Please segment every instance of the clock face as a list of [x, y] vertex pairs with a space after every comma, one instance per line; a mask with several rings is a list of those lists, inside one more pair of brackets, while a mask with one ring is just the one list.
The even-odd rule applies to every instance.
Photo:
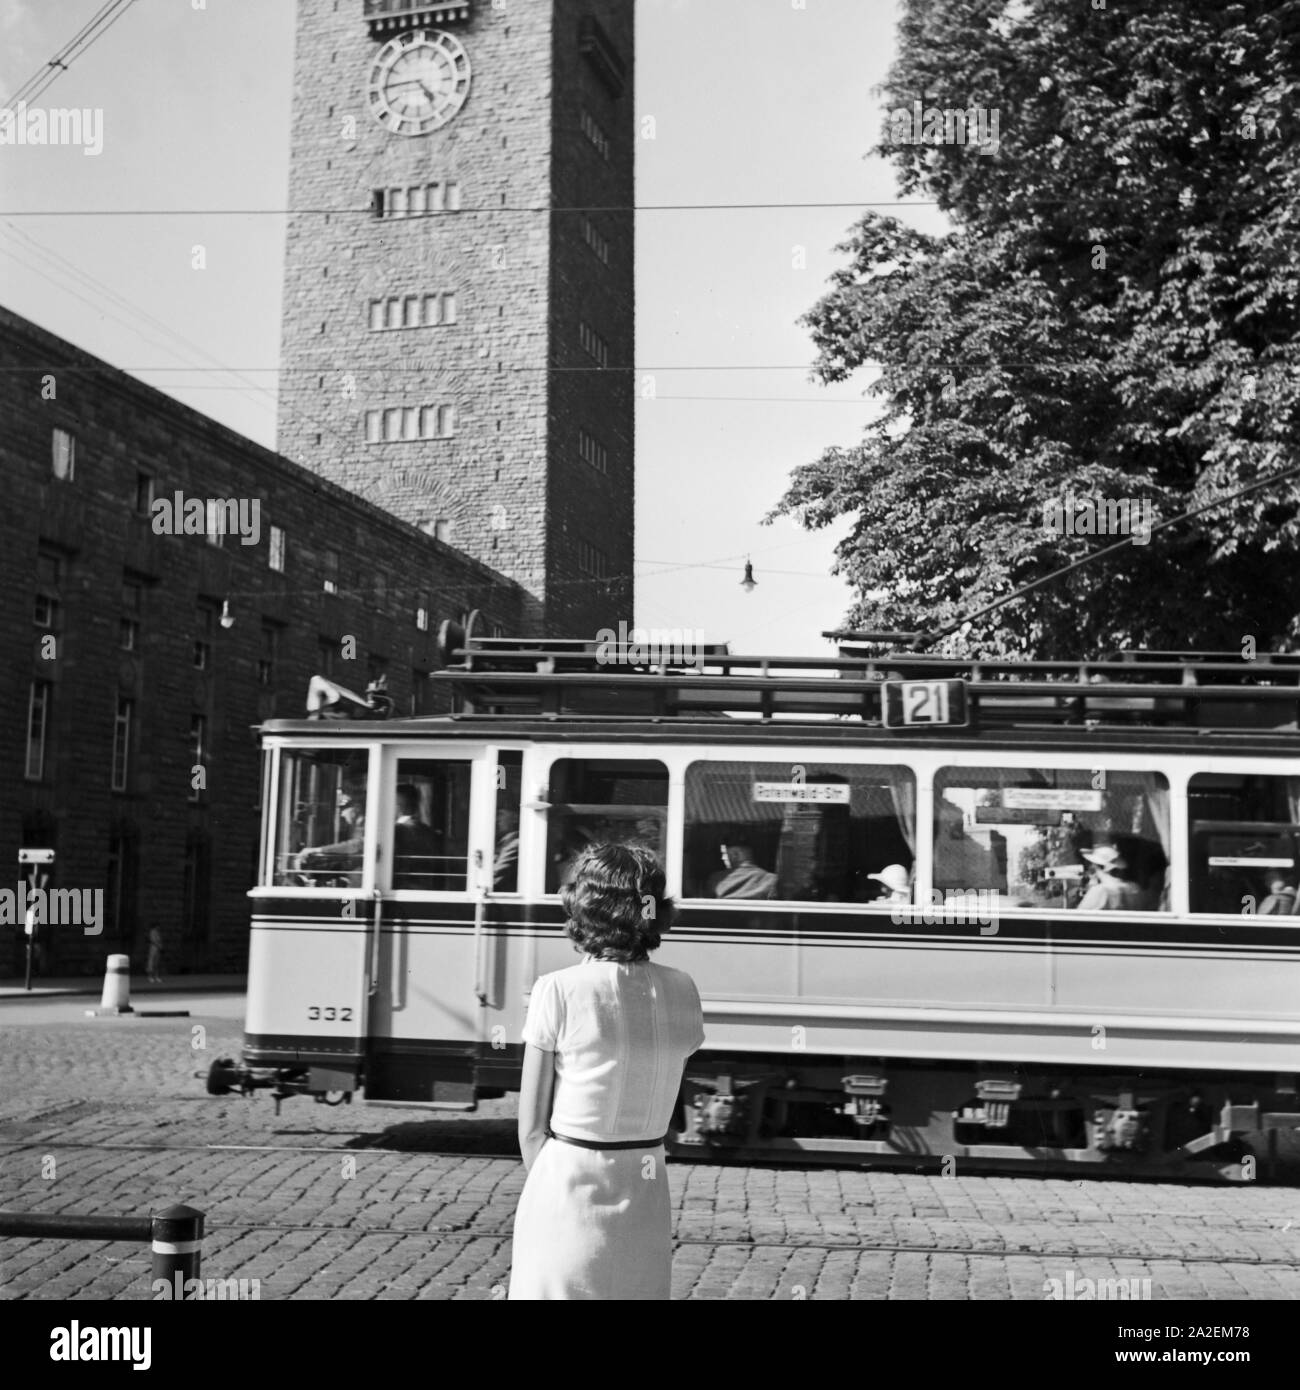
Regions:
[[369, 106], [377, 121], [392, 133], [410, 136], [426, 134], [447, 124], [459, 111], [468, 96], [471, 75], [468, 55], [459, 41], [446, 32], [407, 31], [386, 43], [377, 54], [369, 79]]

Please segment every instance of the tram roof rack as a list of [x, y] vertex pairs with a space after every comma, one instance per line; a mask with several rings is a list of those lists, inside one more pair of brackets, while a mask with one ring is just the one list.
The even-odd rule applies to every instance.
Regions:
[[[908, 652], [867, 653], [842, 645], [834, 658], [732, 654], [726, 645], [691, 647], [595, 639], [482, 637], [445, 624], [439, 647], [445, 667], [431, 678], [449, 688], [455, 715], [595, 720], [704, 720], [726, 718], [809, 722], [836, 718], [899, 729], [1076, 725], [1300, 730], [1300, 655], [1263, 653], [1251, 662], [1234, 653], [1124, 651], [1099, 661], [983, 660], [932, 656]], [[928, 702], [927, 686], [939, 717], [908, 717]]]

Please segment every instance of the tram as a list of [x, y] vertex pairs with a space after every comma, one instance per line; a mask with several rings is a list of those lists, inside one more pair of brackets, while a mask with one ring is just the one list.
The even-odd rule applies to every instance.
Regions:
[[1245, 1175], [1300, 1123], [1300, 657], [1128, 652], [1100, 662], [965, 661], [886, 651], [845, 638], [834, 658], [745, 657], [718, 647], [652, 665], [634, 644], [485, 637], [443, 625], [445, 715], [395, 719], [379, 693], [264, 726], [263, 852], [253, 901], [244, 1056], [214, 1063], [207, 1089], [310, 1096], [466, 1108], [519, 1087], [524, 1016], [535, 979], [576, 962], [557, 893], [585, 843], [643, 844], [660, 855], [679, 914], [656, 958], [691, 973], [702, 995], [708, 1041], [687, 1067], [668, 1152], [703, 1159], [956, 1163], [969, 1167], [1106, 1165], [1128, 1171]]

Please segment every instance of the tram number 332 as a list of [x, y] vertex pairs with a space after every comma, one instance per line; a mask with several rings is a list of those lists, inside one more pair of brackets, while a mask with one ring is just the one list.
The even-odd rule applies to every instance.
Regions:
[[311, 1005], [307, 1009], [308, 1019], [312, 1021], [332, 1021], [351, 1022], [353, 1014], [353, 1008], [349, 1006], [323, 1006]]
[[964, 726], [968, 723], [965, 682], [961, 680], [940, 680], [936, 681], [888, 681], [884, 683], [884, 722], [887, 727], [902, 727], [924, 725]]

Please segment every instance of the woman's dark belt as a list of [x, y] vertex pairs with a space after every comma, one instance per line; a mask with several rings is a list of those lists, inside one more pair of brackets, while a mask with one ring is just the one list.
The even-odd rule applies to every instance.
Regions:
[[598, 1142], [575, 1138], [556, 1133], [548, 1127], [546, 1131], [546, 1137], [590, 1150], [626, 1150], [654, 1148], [664, 1143], [667, 1136], [648, 1140]]

